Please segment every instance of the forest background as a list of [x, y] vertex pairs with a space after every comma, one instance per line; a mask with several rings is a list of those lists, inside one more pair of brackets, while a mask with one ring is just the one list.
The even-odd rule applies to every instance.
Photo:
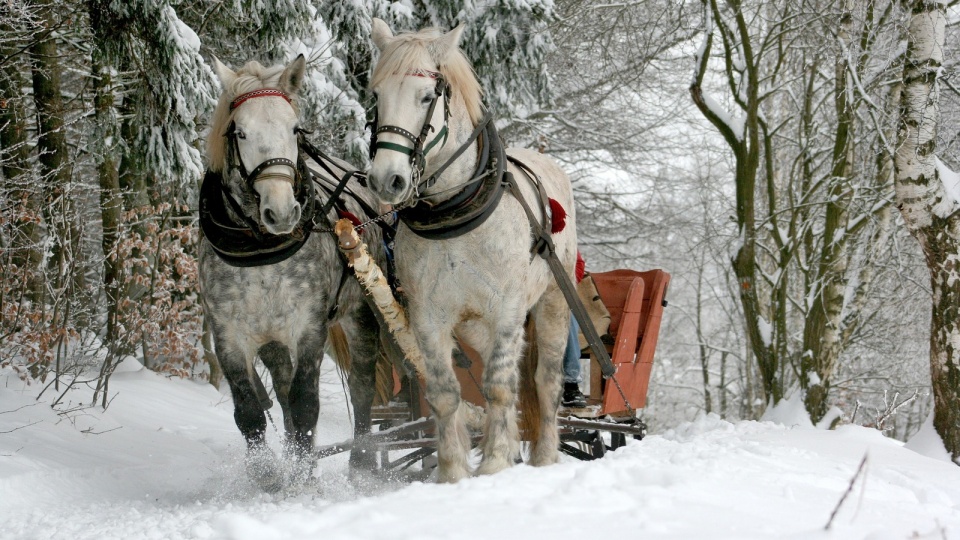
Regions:
[[[197, 295], [197, 190], [205, 168], [201, 147], [220, 86], [210, 68], [214, 56], [235, 69], [252, 58], [271, 65], [305, 53], [310, 63], [300, 111], [313, 143], [364, 168], [373, 98], [366, 86], [375, 51], [369, 37], [371, 17], [384, 18], [397, 31], [465, 24], [464, 43], [507, 144], [539, 148], [560, 159], [575, 184], [580, 244], [589, 270], [662, 268], [673, 274], [645, 419], [657, 431], [707, 411], [731, 420], [759, 418], [772, 403], [802, 399], [813, 420], [874, 426], [893, 438], [907, 439], [934, 409], [934, 395], [960, 396], [960, 372], [951, 351], [939, 362], [937, 334], [960, 316], [941, 290], [933, 252], [960, 257], [955, 246], [917, 242], [916, 228], [903, 212], [913, 201], [903, 188], [919, 183], [897, 159], [898, 151], [929, 158], [939, 236], [956, 239], [960, 160], [960, 11], [957, 0], [917, 2], [786, 0], [763, 1], [403, 0], [199, 0], [1, 0], [0, 22], [0, 366], [15, 370], [41, 393], [88, 385], [91, 407], [110, 404], [109, 377], [120, 360], [132, 355], [151, 369], [179, 377], [216, 378], [204, 358], [212, 353]], [[909, 147], [910, 86], [927, 84], [924, 105], [937, 105], [933, 143]], [[934, 59], [916, 62], [917, 42], [934, 42]], [[933, 22], [929, 35], [915, 26], [920, 19]], [[953, 445], [946, 449], [960, 456], [960, 434]], [[960, 411], [955, 398], [940, 409]]]

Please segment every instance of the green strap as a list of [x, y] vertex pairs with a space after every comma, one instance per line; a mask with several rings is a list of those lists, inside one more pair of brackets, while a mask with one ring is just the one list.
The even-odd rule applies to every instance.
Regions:
[[439, 142], [442, 136], [443, 144], [446, 143], [448, 132], [447, 126], [445, 124], [442, 128], [428, 145], [424, 148], [423, 153], [424, 155], [428, 154], [431, 149]]
[[406, 155], [411, 155], [414, 151], [412, 149], [403, 145], [387, 142], [383, 142], [379, 141], [375, 144], [377, 149], [385, 149], [397, 151]]
[[[408, 155], [412, 155], [414, 149], [395, 143], [378, 141], [375, 145], [376, 149], [384, 149], [393, 150]], [[423, 150], [423, 155], [425, 155], [435, 146], [442, 141], [445, 145], [448, 134], [448, 130], [445, 124], [437, 134]]]

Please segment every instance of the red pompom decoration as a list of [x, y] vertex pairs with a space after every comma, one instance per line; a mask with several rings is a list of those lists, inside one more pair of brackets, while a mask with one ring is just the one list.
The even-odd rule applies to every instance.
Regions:
[[577, 283], [581, 282], [585, 274], [585, 261], [578, 249], [575, 270], [575, 274]]
[[561, 204], [556, 200], [552, 198], [549, 198], [549, 204], [552, 216], [551, 230], [550, 231], [552, 235], [560, 232], [565, 228], [566, 213]]
[[[353, 224], [355, 228], [360, 227], [361, 223], [362, 223], [360, 219], [352, 213], [348, 211], [338, 209], [337, 211], [339, 218], [343, 219], [347, 219]], [[362, 233], [364, 229], [359, 228], [357, 233]]]

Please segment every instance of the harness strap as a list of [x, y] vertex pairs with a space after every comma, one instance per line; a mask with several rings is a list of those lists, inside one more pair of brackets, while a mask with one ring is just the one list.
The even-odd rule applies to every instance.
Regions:
[[[269, 178], [282, 178], [289, 181], [295, 185], [296, 183], [296, 178], [299, 174], [296, 164], [291, 160], [284, 158], [272, 158], [266, 160], [260, 164], [252, 171], [248, 175], [247, 180], [250, 186], [259, 180]], [[287, 166], [294, 172], [293, 176], [279, 175], [272, 175], [264, 177], [261, 176], [264, 170], [269, 167], [279, 165]], [[239, 152], [237, 156], [239, 161]]]
[[327, 315], [329, 321], [332, 321], [338, 314], [340, 297], [343, 287], [351, 274], [348, 263], [341, 252], [341, 268], [342, 268], [340, 280], [334, 298], [333, 306], [332, 306]]
[[262, 97], [280, 97], [292, 104], [292, 98], [286, 93], [278, 89], [270, 88], [262, 88], [237, 96], [230, 104], [229, 109], [232, 111], [237, 108], [246, 101], [253, 98]]
[[241, 218], [246, 224], [250, 233], [259, 241], [262, 242], [264, 238], [262, 233], [260, 224], [255, 220], [251, 218], [246, 214], [241, 206], [228, 191], [224, 190], [221, 186], [222, 197], [229, 203], [234, 214]]
[[[358, 195], [345, 186], [350, 176], [356, 178], [361, 185], [366, 186], [365, 177], [360, 171], [343, 169], [348, 178], [337, 184], [337, 188], [341, 190], [329, 198], [341, 205], [340, 194], [345, 193], [351, 197], [361, 208], [368, 219], [373, 219], [379, 216], [379, 213]], [[333, 159], [327, 155], [305, 138], [301, 138], [301, 146], [306, 154], [311, 158], [333, 178], [340, 177], [327, 163], [334, 163]], [[378, 219], [377, 223], [386, 237], [393, 238], [396, 232], [394, 227]], [[326, 205], [324, 210], [316, 215], [325, 215], [330, 210]], [[314, 180], [317, 184], [322, 186], [317, 178], [321, 178], [319, 174], [314, 174]], [[344, 187], [340, 188], [341, 182]]]
[[459, 147], [447, 161], [443, 164], [429, 177], [421, 182], [420, 185], [426, 188], [432, 187], [443, 172], [463, 154], [482, 133], [492, 121], [493, 116], [491, 112], [487, 112], [464, 143]]
[[479, 133], [476, 139], [479, 149], [479, 157], [476, 168], [471, 178], [459, 186], [461, 191], [435, 205], [424, 199], [415, 205], [403, 208], [399, 212], [400, 220], [413, 232], [419, 236], [430, 239], [442, 239], [458, 237], [475, 229], [484, 223], [492, 214], [498, 206], [504, 187], [501, 180], [506, 164], [503, 148], [493, 123], [487, 123], [485, 130]]
[[[405, 75], [431, 78], [436, 80], [435, 95], [429, 105], [424, 122], [418, 135], [398, 126], [388, 125], [375, 127], [379, 125], [376, 109], [374, 113], [374, 119], [366, 125], [372, 127], [370, 150], [370, 158], [373, 159], [377, 150], [382, 149], [397, 151], [410, 157], [410, 163], [421, 175], [426, 164], [425, 155], [439, 143], [445, 144], [448, 138], [449, 102], [450, 94], [448, 90], [448, 83], [440, 72], [424, 70], [410, 70]], [[377, 136], [381, 133], [392, 133], [408, 139], [412, 144], [412, 148], [399, 144], [379, 141]], [[444, 121], [442, 127], [438, 132], [431, 123], [437, 103], [441, 98], [444, 102]], [[437, 131], [436, 136], [424, 147], [428, 135], [431, 131]], [[430, 187], [433, 182], [429, 182], [426, 187]], [[421, 182], [418, 187], [425, 184]]]
[[[503, 177], [504, 183], [520, 204], [527, 216], [535, 241], [532, 250], [537, 252], [548, 264], [556, 280], [558, 285], [582, 330], [594, 355], [601, 367], [602, 374], [606, 377], [613, 377], [616, 370], [579, 297], [571, 280], [556, 254], [555, 246], [549, 233], [539, 223], [530, 207], [522, 195], [516, 180], [511, 172], [506, 172]], [[628, 408], [633, 409], [617, 383], [618, 388]], [[522, 164], [517, 166], [526, 176], [529, 168]], [[508, 157], [510, 161], [516, 164], [520, 163], [516, 158]], [[532, 183], [538, 183], [528, 176]]]

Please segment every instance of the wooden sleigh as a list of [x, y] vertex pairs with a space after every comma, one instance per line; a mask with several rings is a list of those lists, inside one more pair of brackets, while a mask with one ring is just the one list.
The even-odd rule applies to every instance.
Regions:
[[[596, 459], [624, 445], [628, 436], [641, 439], [647, 429], [636, 413], [645, 406], [670, 276], [663, 270], [638, 271], [621, 269], [589, 274], [610, 317], [609, 329], [598, 328], [616, 371], [612, 377], [604, 378], [595, 357], [589, 363], [588, 406], [581, 409], [561, 409], [558, 421], [561, 432], [561, 451], [581, 459]], [[410, 385], [394, 370], [392, 396], [387, 403], [373, 406], [372, 423], [379, 428], [362, 443], [375, 447], [380, 459], [380, 469], [386, 472], [404, 470], [420, 460], [424, 471], [428, 470], [435, 448], [430, 410], [423, 396], [423, 381]], [[462, 399], [479, 407], [486, 405], [481, 390], [483, 364], [477, 353], [468, 347], [463, 346], [454, 356], [455, 372], [460, 383]], [[316, 449], [320, 457], [348, 450], [357, 442], [346, 441]], [[404, 452], [401, 456], [391, 459], [391, 452]]]

